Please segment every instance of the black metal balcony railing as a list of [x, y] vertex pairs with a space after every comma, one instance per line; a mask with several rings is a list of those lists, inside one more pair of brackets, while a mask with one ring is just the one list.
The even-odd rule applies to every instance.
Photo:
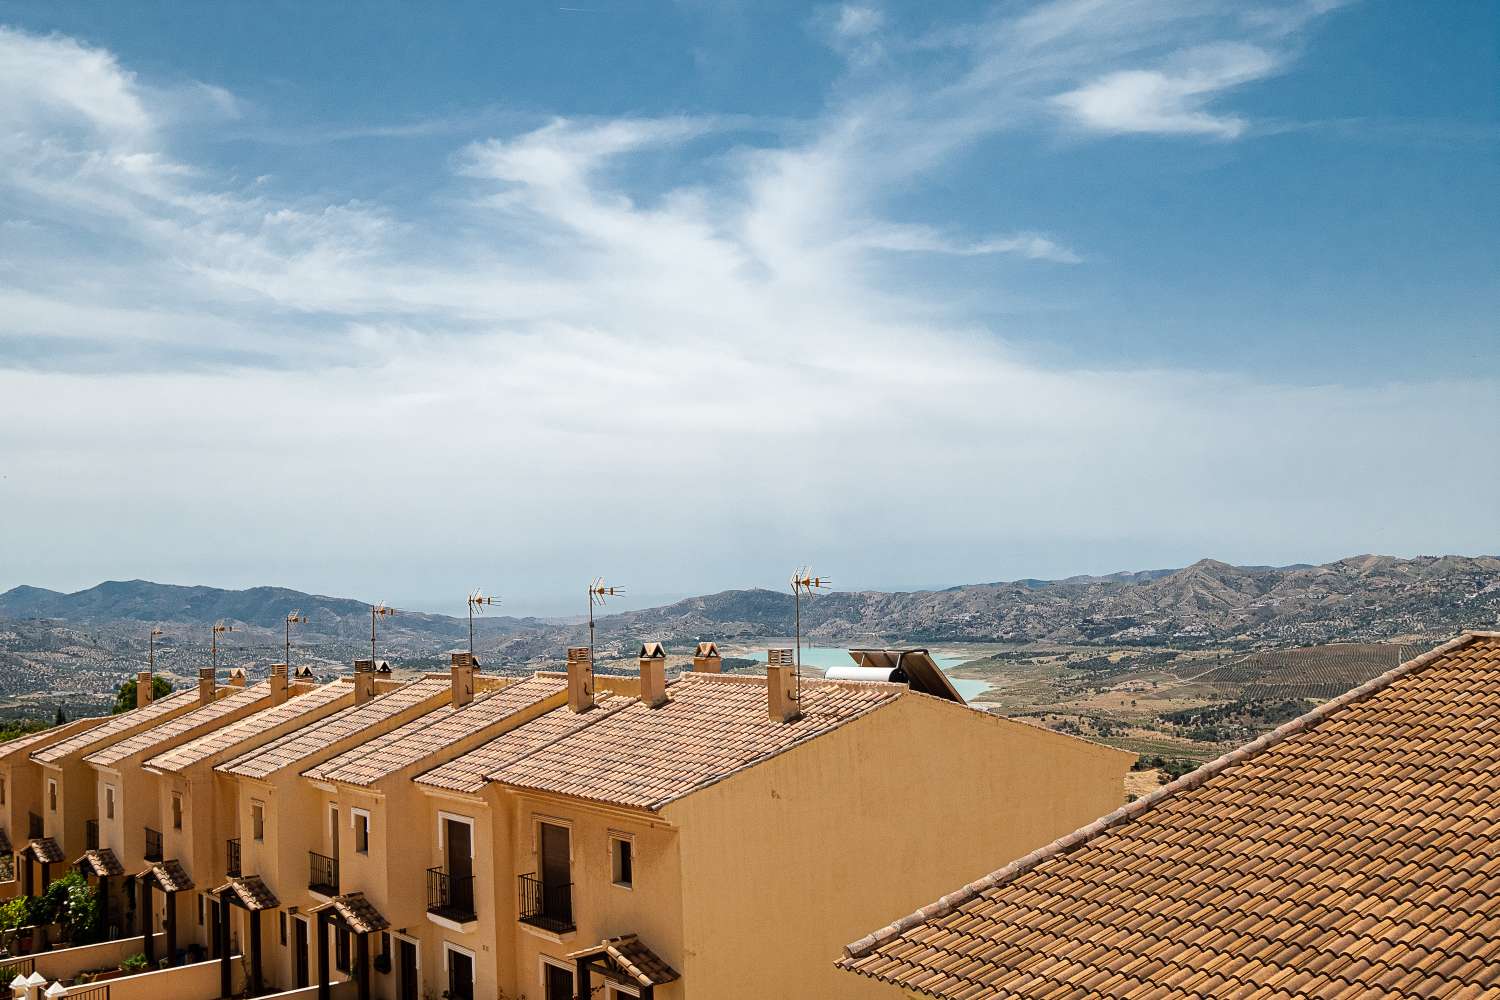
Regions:
[[309, 889], [325, 896], [336, 896], [339, 892], [339, 860], [310, 851], [309, 856], [310, 862]]
[[226, 841], [226, 877], [236, 877], [241, 875], [241, 842], [239, 838], [231, 838]]
[[145, 831], [145, 848], [144, 857], [146, 861], [156, 862], [163, 860], [163, 847], [162, 832], [147, 827]]
[[474, 904], [474, 876], [458, 877], [451, 876], [440, 867], [427, 869], [428, 912], [454, 921], [465, 922], [476, 919]]
[[87, 820], [85, 824], [85, 844], [86, 850], [97, 850], [99, 846], [99, 823], [95, 820]]
[[570, 932], [575, 929], [571, 897], [572, 883], [558, 884], [545, 884], [532, 873], [519, 875], [520, 914], [519, 919], [523, 922], [558, 934]]

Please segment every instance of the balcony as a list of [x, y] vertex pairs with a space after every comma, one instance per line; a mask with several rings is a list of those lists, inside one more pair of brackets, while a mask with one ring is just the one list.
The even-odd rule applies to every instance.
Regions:
[[85, 824], [85, 846], [86, 850], [97, 850], [99, 846], [99, 823], [95, 820], [87, 820]]
[[559, 934], [567, 933], [576, 929], [573, 918], [571, 894], [572, 883], [560, 884], [545, 884], [532, 873], [519, 875], [520, 921], [547, 931]]
[[163, 860], [163, 847], [162, 832], [147, 827], [145, 831], [145, 842], [144, 859], [149, 862], [158, 862]]
[[458, 923], [466, 923], [477, 919], [474, 904], [474, 876], [454, 877], [445, 872], [441, 866], [427, 869], [427, 909], [430, 914]]
[[241, 865], [241, 842], [239, 838], [231, 838], [226, 841], [226, 867], [225, 871], [227, 877], [237, 877], [242, 874]]
[[332, 897], [339, 895], [339, 863], [337, 859], [309, 851], [310, 865], [309, 890], [324, 896]]

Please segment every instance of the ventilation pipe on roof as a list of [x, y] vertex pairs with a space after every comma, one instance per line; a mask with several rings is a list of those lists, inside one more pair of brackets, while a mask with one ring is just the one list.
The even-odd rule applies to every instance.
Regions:
[[714, 642], [699, 642], [692, 662], [694, 672], [718, 673], [722, 672], [722, 659]]
[[210, 667], [199, 668], [198, 675], [198, 701], [200, 705], [208, 705], [214, 701], [216, 692], [216, 676], [214, 668]]
[[354, 704], [358, 705], [366, 703], [375, 695], [375, 660], [354, 660]]
[[648, 707], [657, 708], [667, 703], [665, 680], [665, 650], [660, 642], [650, 642], [642, 645], [639, 655], [640, 679], [640, 698]]
[[794, 721], [801, 717], [800, 706], [798, 701], [794, 659], [791, 649], [773, 649], [768, 651], [767, 680], [769, 718], [773, 721], [785, 723]]
[[568, 702], [570, 710], [578, 714], [591, 709], [594, 704], [594, 681], [590, 647], [572, 647], [567, 650]]
[[450, 656], [451, 694], [451, 704], [455, 709], [464, 707], [472, 701], [474, 695], [475, 673], [479, 663], [471, 652], [452, 652]]
[[154, 693], [153, 688], [154, 684], [152, 671], [142, 671], [137, 674], [136, 707], [140, 708], [145, 707], [152, 702]]
[[272, 706], [284, 703], [289, 698], [289, 666], [285, 663], [271, 664], [269, 681], [270, 697]]

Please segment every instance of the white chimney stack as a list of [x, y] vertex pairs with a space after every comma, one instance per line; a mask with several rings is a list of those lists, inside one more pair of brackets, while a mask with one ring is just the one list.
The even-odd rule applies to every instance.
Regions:
[[149, 671], [142, 671], [137, 674], [136, 707], [141, 708], [145, 707], [153, 701], [153, 674]]
[[213, 703], [216, 691], [216, 675], [213, 667], [205, 667], [198, 670], [198, 700], [200, 705], [207, 705]]
[[289, 669], [288, 664], [282, 663], [272, 664], [269, 680], [270, 696], [272, 705], [279, 705], [285, 702], [289, 695]]

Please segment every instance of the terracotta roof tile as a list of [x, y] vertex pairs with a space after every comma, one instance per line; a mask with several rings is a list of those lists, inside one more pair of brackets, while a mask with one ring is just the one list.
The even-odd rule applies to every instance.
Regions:
[[390, 926], [389, 922], [360, 891], [336, 897], [327, 902], [311, 908], [310, 913], [318, 913], [324, 910], [332, 910], [353, 933], [362, 934], [387, 930]]
[[[61, 738], [59, 727], [54, 726], [40, 731], [0, 742], [0, 760]], [[86, 727], [76, 730], [72, 735], [78, 735], [92, 727]], [[104, 719], [91, 720], [96, 725], [102, 723]], [[85, 720], [74, 720], [81, 724]]]
[[491, 780], [514, 786], [653, 810], [903, 697], [907, 686], [881, 683], [802, 681], [802, 717], [786, 723], [769, 720], [766, 678], [686, 673], [668, 688], [669, 702], [656, 709], [638, 701], [487, 775]]
[[147, 868], [142, 877], [149, 876], [163, 892], [170, 893], [193, 890], [194, 882], [178, 859], [169, 859], [153, 864]]
[[33, 760], [43, 763], [54, 763], [72, 755], [85, 752], [92, 747], [121, 737], [151, 723], [187, 709], [197, 703], [198, 695], [196, 687], [172, 693], [145, 706], [110, 717], [107, 721], [78, 733], [62, 741], [36, 751], [31, 755]]
[[301, 764], [339, 742], [447, 693], [451, 682], [445, 678], [423, 677], [360, 705], [352, 705], [312, 725], [304, 727], [266, 745], [255, 749], [217, 766], [216, 770], [248, 777], [263, 778], [283, 769]]
[[415, 778], [417, 783], [433, 787], [472, 793], [480, 790], [486, 783], [486, 775], [541, 748], [632, 704], [636, 699], [603, 692], [596, 697], [594, 707], [587, 712], [576, 713], [564, 706], [548, 712], [525, 724], [507, 732], [475, 749]]
[[416, 765], [438, 753], [470, 739], [481, 738], [484, 732], [504, 723], [515, 715], [563, 693], [566, 688], [566, 680], [553, 675], [527, 678], [475, 697], [468, 705], [455, 709], [450, 703], [425, 714], [402, 726], [303, 772], [309, 779], [361, 786], [368, 786], [403, 769]]
[[146, 760], [145, 766], [161, 771], [178, 772], [231, 749], [262, 734], [303, 717], [321, 714], [341, 699], [352, 699], [353, 689], [351, 684], [336, 681], [318, 686], [307, 692], [293, 695], [280, 705], [264, 709], [227, 725], [215, 729], [186, 743]]
[[87, 851], [75, 864], [81, 869], [99, 877], [119, 876], [125, 874], [125, 869], [111, 848], [102, 848]]
[[62, 850], [55, 839], [50, 837], [32, 838], [20, 853], [28, 854], [40, 863], [50, 864], [61, 863], [64, 859], [64, 855]]
[[1500, 996], [1500, 633], [1471, 634], [1418, 658], [1209, 765], [849, 946], [841, 967], [915, 992], [945, 998], [1075, 995], [1217, 997]]
[[214, 725], [230, 716], [252, 710], [262, 702], [269, 703], [270, 693], [269, 683], [264, 682], [227, 694], [208, 704], [175, 717], [94, 752], [84, 758], [84, 762], [104, 766], [112, 766], [137, 754], [149, 752], [175, 740], [190, 736], [195, 730]]
[[250, 875], [241, 877], [230, 878], [226, 883], [211, 890], [216, 895], [222, 895], [226, 892], [232, 892], [245, 908], [253, 912], [275, 909], [279, 907], [279, 901], [273, 892], [259, 876]]
[[637, 935], [631, 934], [605, 939], [602, 943], [568, 954], [568, 959], [607, 957], [618, 971], [639, 986], [660, 986], [680, 979], [680, 974], [640, 941]]

